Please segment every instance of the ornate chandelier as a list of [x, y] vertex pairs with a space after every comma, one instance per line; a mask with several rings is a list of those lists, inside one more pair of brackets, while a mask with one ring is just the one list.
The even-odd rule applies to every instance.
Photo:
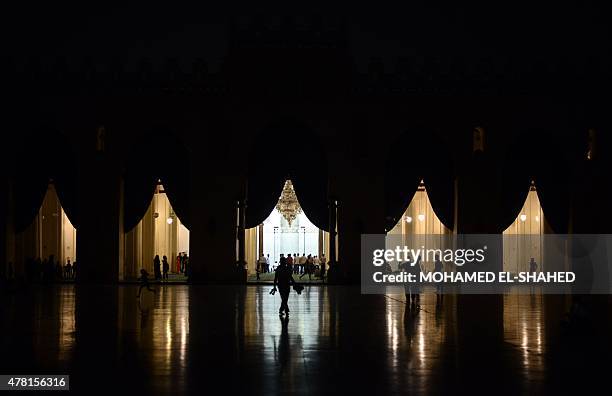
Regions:
[[285, 183], [280, 197], [278, 202], [276, 208], [281, 215], [288, 221], [289, 225], [295, 220], [302, 210], [300, 206], [292, 184], [291, 180], [287, 179]]

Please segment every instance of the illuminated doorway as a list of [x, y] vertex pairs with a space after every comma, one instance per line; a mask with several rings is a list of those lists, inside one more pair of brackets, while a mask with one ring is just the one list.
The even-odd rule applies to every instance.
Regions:
[[[316, 227], [308, 218], [300, 206], [298, 197], [291, 181], [287, 178], [276, 206], [262, 224], [245, 230], [245, 244], [246, 248], [245, 257], [247, 263], [248, 281], [272, 281], [274, 277], [274, 270], [279, 263], [282, 254], [286, 257], [290, 254], [297, 263], [294, 267], [294, 274], [302, 276], [305, 271], [305, 265], [304, 261], [311, 257], [314, 270], [310, 277], [304, 276], [301, 281], [308, 279], [313, 282], [320, 281], [321, 270], [327, 271], [329, 267], [328, 259], [329, 255], [329, 233]], [[259, 280], [257, 277], [259, 267]]]
[[[73, 267], [77, 259], [76, 242], [76, 229], [70, 221], [60, 202], [53, 181], [50, 181], [39, 210], [31, 224], [22, 232], [18, 234], [16, 244], [16, 257], [18, 262], [24, 265], [23, 270], [26, 277], [32, 280], [39, 280], [45, 276], [48, 280], [58, 279], [71, 280], [76, 276]], [[44, 268], [48, 262], [54, 273], [50, 274], [51, 269]]]
[[531, 271], [534, 267], [536, 271], [542, 271], [542, 264], [544, 260], [542, 247], [543, 243], [542, 238], [546, 225], [544, 215], [537, 193], [535, 185], [532, 183], [525, 202], [519, 214], [513, 222], [503, 233], [503, 271], [514, 273]]
[[[122, 279], [136, 279], [139, 275], [140, 269], [145, 269], [149, 274], [150, 278], [156, 279], [156, 272], [154, 262], [156, 256], [158, 256], [161, 264], [165, 255], [169, 265], [169, 273], [168, 280], [175, 281], [187, 281], [189, 266], [189, 231], [174, 211], [160, 180], [155, 188], [153, 197], [145, 214], [136, 226], [125, 235], [125, 261], [121, 275]], [[160, 269], [163, 273], [163, 264]]]
[[[526, 294], [516, 289], [509, 289], [503, 296], [503, 319], [504, 341], [516, 347], [521, 352], [523, 364], [530, 367], [539, 367], [543, 365], [542, 356], [546, 349], [546, 345], [543, 341], [547, 323], [544, 316], [546, 310], [544, 296], [540, 293], [540, 288], [535, 287], [529, 289], [530, 293]], [[544, 243], [543, 238], [547, 225], [534, 183], [532, 181], [526, 200], [517, 217], [503, 233], [503, 271], [515, 274], [521, 272], [542, 271], [544, 256]]]
[[[411, 248], [438, 249], [445, 249], [448, 243], [451, 230], [444, 226], [435, 213], [428, 196], [425, 185], [422, 180], [412, 200], [400, 219], [391, 230], [386, 233], [393, 238], [387, 238], [387, 248], [395, 248], [395, 246], [390, 246], [400, 243]], [[435, 262], [424, 260], [421, 263], [424, 271], [433, 271]], [[397, 270], [399, 262], [391, 262], [390, 264], [393, 270]]]

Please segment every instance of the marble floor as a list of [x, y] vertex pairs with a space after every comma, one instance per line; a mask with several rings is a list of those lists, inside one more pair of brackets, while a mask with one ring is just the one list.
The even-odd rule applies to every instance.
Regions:
[[[275, 274], [273, 271], [268, 273], [260, 273], [260, 279], [258, 280], [256, 274], [249, 274], [247, 278], [248, 282], [252, 283], [273, 284]], [[308, 274], [305, 275], [301, 274], [294, 274], [293, 276], [295, 280], [301, 283], [310, 284], [319, 284], [323, 283], [321, 279], [317, 275], [312, 274], [309, 278]], [[302, 278], [299, 277], [302, 276]]]
[[184, 393], [211, 394], [350, 394], [354, 395], [415, 394], [565, 394], [573, 390], [585, 392], [589, 387], [607, 379], [610, 351], [609, 328], [600, 326], [580, 332], [564, 332], [560, 323], [569, 300], [562, 296], [521, 295], [489, 296], [446, 296], [440, 304], [432, 293], [422, 296], [422, 309], [417, 312], [407, 309], [403, 295], [361, 295], [358, 286], [307, 286], [302, 295], [292, 293], [289, 303], [291, 311], [289, 319], [281, 320], [277, 314], [281, 297], [269, 295], [270, 286], [199, 286], [175, 285], [157, 286], [150, 303], [136, 298], [138, 287], [134, 285], [106, 286], [66, 285], [40, 286], [0, 295], [0, 374], [71, 374], [71, 389], [77, 393], [124, 391], [142, 394]]

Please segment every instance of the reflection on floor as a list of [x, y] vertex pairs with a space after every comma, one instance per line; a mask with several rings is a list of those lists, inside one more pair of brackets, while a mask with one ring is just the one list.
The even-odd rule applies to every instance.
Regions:
[[[488, 317], [487, 303], [469, 307], [487, 323], [493, 334], [497, 328], [502, 338], [474, 335], [470, 324], [460, 319], [462, 296], [446, 296], [440, 305], [433, 294], [423, 295], [421, 311], [407, 310], [404, 295], [372, 296], [361, 295], [358, 287], [331, 286], [306, 288], [300, 296], [292, 292], [290, 299], [291, 318], [282, 320], [277, 313], [281, 297], [269, 295], [269, 286], [157, 286], [149, 312], [136, 297], [138, 289], [135, 285], [111, 286], [57, 285], [53, 287], [37, 287], [4, 296], [0, 309], [0, 372], [16, 374], [33, 373], [70, 373], [72, 388], [80, 391], [109, 389], [155, 393], [208, 393], [222, 385], [228, 394], [278, 394], [288, 392], [299, 394], [477, 393], [510, 394], [567, 392], [570, 386], [590, 383], [606, 365], [600, 366], [594, 358], [607, 356], [610, 350], [605, 331], [591, 332], [588, 338], [564, 334], [558, 321], [564, 299], [557, 296], [503, 296], [499, 306], [503, 313], [498, 321]], [[495, 297], [477, 296], [488, 303]]]
[[[155, 283], [156, 282], [182, 283], [188, 283], [188, 278], [185, 274], [181, 273], [172, 273], [172, 272], [168, 274], [168, 279], [164, 280], [155, 280], [151, 273], [149, 276], [149, 282]], [[120, 282], [125, 282], [138, 283], [140, 282], [138, 278], [126, 278]]]
[[[259, 281], [256, 274], [249, 274], [247, 278], [248, 282], [273, 283], [275, 274], [274, 272], [262, 273], [261, 272]], [[306, 275], [300, 274], [294, 274], [293, 277], [296, 282], [308, 284], [313, 283], [322, 283], [322, 281], [319, 277], [314, 275], [314, 274], [309, 277], [307, 273]], [[299, 277], [302, 276], [302, 278]]]

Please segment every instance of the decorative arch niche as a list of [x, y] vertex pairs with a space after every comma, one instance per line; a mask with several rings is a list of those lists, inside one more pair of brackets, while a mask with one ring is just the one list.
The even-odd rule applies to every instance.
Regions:
[[33, 265], [27, 265], [35, 260], [49, 259], [52, 254], [54, 261], [62, 266], [76, 261], [76, 229], [78, 225], [77, 178], [76, 156], [69, 138], [58, 130], [47, 127], [41, 127], [25, 134], [17, 150], [17, 158], [21, 159], [20, 165], [16, 170], [14, 177], [13, 191], [15, 203], [14, 218], [16, 235], [15, 244], [15, 274], [37, 279], [40, 275], [37, 270], [32, 271]]
[[514, 273], [530, 271], [530, 261], [533, 257], [537, 265], [540, 272], [544, 261], [544, 246], [543, 235], [546, 233], [547, 227], [544, 213], [539, 200], [535, 184], [532, 184], [522, 207], [515, 219], [503, 232], [504, 241], [503, 248], [503, 271]]
[[158, 128], [139, 137], [138, 141], [127, 154], [124, 177], [125, 189], [125, 253], [123, 267], [119, 269], [120, 277], [124, 279], [138, 278], [140, 269], [144, 269], [152, 276], [156, 276], [153, 261], [156, 254], [161, 258], [166, 255], [170, 266], [170, 277], [174, 279], [186, 280], [187, 271], [178, 256], [189, 256], [189, 236], [190, 214], [189, 198], [190, 184], [190, 160], [189, 151], [176, 134], [165, 128]]
[[[394, 227], [387, 232], [388, 235], [397, 237], [391, 239], [392, 243], [399, 242], [398, 237], [404, 245], [417, 248], [422, 246], [426, 249], [446, 249], [449, 241], [448, 236], [453, 232], [441, 222], [433, 208], [429, 199], [426, 188], [425, 183], [421, 182], [410, 203]], [[433, 270], [434, 263], [423, 261], [422, 264], [425, 270]], [[386, 248], [392, 248], [390, 245]]]
[[[329, 257], [329, 236], [327, 230], [329, 217], [328, 206], [328, 163], [325, 149], [318, 137], [310, 127], [301, 122], [293, 120], [283, 120], [263, 129], [256, 136], [249, 155], [247, 177], [246, 200], [245, 257], [250, 280], [256, 273], [258, 259], [263, 253], [266, 257], [270, 253], [270, 268], [276, 264], [281, 253], [286, 254], [303, 253]], [[295, 223], [291, 225], [278, 212], [276, 208], [287, 181], [291, 182], [302, 210]], [[279, 239], [281, 230], [286, 233], [285, 244], [287, 251], [282, 251], [281, 243]], [[303, 242], [304, 236], [302, 232], [306, 232], [307, 243]]]

